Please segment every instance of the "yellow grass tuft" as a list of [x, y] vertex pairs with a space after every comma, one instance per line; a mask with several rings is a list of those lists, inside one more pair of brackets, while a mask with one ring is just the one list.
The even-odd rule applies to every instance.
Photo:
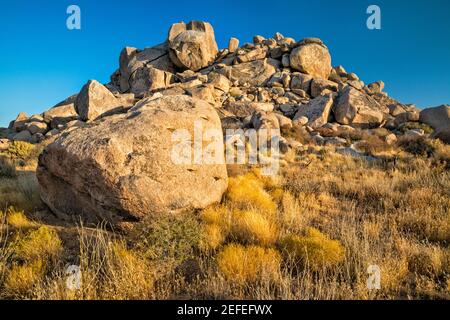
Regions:
[[235, 211], [233, 214], [233, 223], [231, 227], [231, 237], [235, 240], [245, 244], [257, 244], [265, 246], [271, 245], [276, 241], [278, 233], [276, 225], [263, 215], [253, 210], [248, 210], [244, 211]]
[[19, 229], [24, 228], [31, 228], [36, 226], [38, 225], [34, 222], [30, 221], [26, 216], [23, 211], [18, 211], [13, 208], [13, 207], [9, 207], [6, 213], [6, 221], [9, 226]]
[[308, 228], [305, 236], [290, 235], [284, 238], [281, 242], [282, 253], [289, 259], [293, 259], [298, 263], [313, 270], [318, 271], [322, 269], [336, 265], [343, 261], [345, 251], [341, 244], [335, 240], [331, 240], [325, 235], [316, 229], [312, 228]]
[[225, 236], [226, 236], [223, 230], [220, 225], [214, 224], [207, 224], [203, 226], [203, 229], [202, 238], [199, 245], [202, 250], [206, 251], [211, 250], [215, 250], [222, 245], [225, 240]]
[[264, 183], [257, 178], [253, 173], [249, 173], [243, 176], [234, 177], [230, 178], [227, 198], [230, 202], [238, 208], [243, 210], [254, 209], [270, 214], [274, 214], [276, 212], [277, 206], [268, 192], [264, 188]]
[[218, 255], [217, 259], [219, 270], [228, 280], [241, 284], [249, 283], [266, 280], [271, 280], [275, 279], [279, 276], [281, 260], [279, 253], [273, 249], [267, 249], [255, 246], [246, 247], [236, 244], [230, 244]]
[[62, 244], [56, 232], [47, 226], [42, 226], [35, 230], [31, 231], [23, 238], [18, 240], [13, 246], [15, 255], [20, 259], [26, 261], [33, 261], [39, 259], [43, 259], [44, 261], [57, 259], [62, 249]]
[[9, 272], [7, 274], [4, 285], [8, 296], [17, 297], [21, 297], [29, 293], [38, 282], [43, 280], [45, 275], [45, 262], [39, 259], [32, 262], [21, 265], [13, 265]]

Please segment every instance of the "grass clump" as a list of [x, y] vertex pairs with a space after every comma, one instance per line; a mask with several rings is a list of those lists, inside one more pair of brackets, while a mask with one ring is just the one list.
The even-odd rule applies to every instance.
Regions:
[[233, 177], [229, 179], [229, 186], [227, 194], [227, 199], [235, 205], [239, 209], [245, 210], [252, 209], [271, 214], [276, 213], [277, 206], [270, 194], [264, 189], [264, 182], [260, 180], [253, 173], [249, 173], [242, 176]]
[[37, 284], [44, 279], [45, 274], [46, 270], [45, 263], [42, 259], [38, 259], [29, 263], [21, 265], [15, 264], [12, 266], [5, 279], [4, 285], [7, 295], [14, 298], [19, 298], [23, 296], [28, 294], [33, 288]]
[[1, 156], [0, 157], [0, 178], [15, 178], [17, 175], [16, 169], [15, 165], [11, 159]]
[[422, 136], [417, 137], [404, 137], [400, 138], [398, 142], [398, 146], [403, 150], [413, 155], [426, 157], [430, 157], [434, 154], [436, 150], [436, 146], [434, 145], [432, 141]]
[[330, 239], [315, 228], [309, 228], [304, 236], [290, 235], [284, 238], [281, 242], [282, 253], [289, 259], [291, 259], [305, 267], [318, 271], [328, 267], [333, 266], [343, 261], [345, 252], [343, 246], [338, 241]]
[[10, 143], [10, 144], [7, 151], [6, 150], [6, 155], [11, 158], [16, 159], [24, 160], [28, 159], [32, 151], [35, 147], [34, 145], [27, 142], [21, 141], [14, 141]]
[[234, 281], [239, 284], [250, 283], [270, 279], [275, 279], [279, 276], [281, 260], [280, 255], [275, 249], [268, 249], [256, 246], [245, 247], [237, 244], [228, 244], [218, 256], [217, 259], [219, 270], [228, 280]]
[[6, 221], [8, 225], [16, 229], [29, 228], [35, 227], [37, 224], [29, 220], [26, 216], [23, 211], [19, 211], [15, 209], [11, 206], [6, 212], [5, 217], [6, 215]]
[[268, 246], [272, 244], [276, 241], [278, 235], [277, 228], [274, 222], [273, 222], [263, 215], [253, 210], [248, 210], [246, 211], [237, 211], [233, 213], [233, 224], [231, 228], [231, 235], [232, 239], [245, 244], [256, 244], [264, 246]]
[[42, 259], [45, 261], [55, 261], [61, 252], [62, 248], [62, 244], [56, 232], [52, 229], [46, 226], [41, 226], [36, 230], [30, 231], [24, 238], [20, 239], [14, 244], [14, 254], [19, 260], [28, 262], [37, 260], [38, 259]]

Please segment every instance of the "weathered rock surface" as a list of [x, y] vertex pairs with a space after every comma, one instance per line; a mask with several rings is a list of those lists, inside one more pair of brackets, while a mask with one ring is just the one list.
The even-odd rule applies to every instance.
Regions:
[[322, 45], [315, 43], [309, 43], [298, 47], [293, 50], [290, 55], [290, 66], [294, 69], [298, 70], [302, 72], [310, 75], [315, 78], [327, 79], [330, 75], [332, 67], [331, 64], [331, 57], [327, 48]]
[[436, 130], [441, 129], [446, 129], [450, 128], [450, 105], [443, 105], [437, 107], [425, 109], [421, 111], [419, 121], [426, 124], [430, 126]]
[[346, 87], [341, 93], [333, 110], [336, 121], [341, 124], [365, 127], [379, 126], [383, 122], [385, 113], [389, 113], [389, 110], [379, 104], [371, 97], [351, 87]]
[[169, 31], [169, 35], [168, 40], [170, 49], [169, 51], [171, 61], [178, 67], [197, 71], [207, 66], [214, 61], [218, 53], [218, 47], [215, 38], [214, 31], [211, 25], [207, 22], [193, 21], [188, 24], [180, 23], [173, 25]]
[[78, 114], [83, 121], [94, 120], [98, 119], [102, 115], [112, 112], [121, 108], [121, 102], [104, 86], [95, 80], [90, 80], [82, 89], [78, 95], [75, 102], [75, 108]]
[[307, 125], [313, 128], [318, 128], [322, 126], [327, 123], [330, 116], [331, 109], [333, 105], [333, 94], [327, 94], [329, 95], [320, 96], [310, 101], [308, 104], [300, 106], [300, 107], [294, 118], [294, 121], [303, 117], [307, 117], [308, 121]]
[[[227, 187], [227, 173], [223, 158], [224, 154], [220, 120], [215, 110], [205, 102], [185, 96], [170, 96], [152, 100], [143, 100], [126, 114], [115, 115], [62, 135], [53, 143], [48, 146], [40, 157], [37, 174], [41, 188], [42, 199], [55, 213], [62, 216], [79, 215], [92, 220], [94, 217], [114, 222], [118, 221], [138, 219], [150, 214], [166, 214], [182, 210], [203, 208], [220, 200]], [[193, 138], [194, 122], [200, 122], [204, 130], [212, 129], [220, 132], [216, 137], [218, 142], [215, 156], [220, 164], [175, 164], [171, 156], [175, 146], [187, 141]], [[172, 137], [176, 129], [184, 129], [187, 136], [178, 135], [179, 141], [173, 141]]]
[[248, 84], [254, 86], [263, 86], [272, 76], [276, 71], [277, 63], [271, 59], [266, 59], [262, 60], [256, 60], [251, 62], [243, 63], [232, 66], [228, 66], [217, 71], [225, 76], [232, 81], [236, 81], [240, 84]]
[[56, 128], [60, 125], [63, 125], [78, 118], [78, 115], [75, 109], [75, 102], [77, 95], [72, 96], [43, 113], [43, 118], [45, 122], [51, 126], [51, 128]]

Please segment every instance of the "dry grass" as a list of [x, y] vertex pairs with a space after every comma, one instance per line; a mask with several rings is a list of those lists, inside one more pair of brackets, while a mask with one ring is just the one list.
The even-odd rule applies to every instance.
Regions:
[[220, 252], [217, 258], [219, 271], [230, 281], [240, 284], [255, 282], [268, 279], [271, 280], [275, 279], [279, 276], [281, 261], [280, 254], [276, 251], [272, 249], [267, 249], [255, 246], [245, 247], [235, 244], [230, 244], [225, 247], [222, 252]]
[[289, 260], [292, 259], [296, 263], [301, 264], [304, 268], [308, 268], [314, 271], [318, 271], [324, 269], [334, 266], [342, 262], [344, 258], [344, 249], [338, 241], [331, 240], [319, 231], [313, 228], [309, 228], [304, 236], [290, 235], [286, 237], [281, 241], [280, 245], [285, 258]]
[[[21, 173], [15, 178], [0, 178], [0, 206], [5, 210], [12, 204], [16, 209], [0, 212], [0, 297], [20, 299], [361, 299], [450, 299], [450, 193], [449, 148], [441, 142], [426, 140], [399, 142], [400, 148], [388, 151], [377, 161], [368, 162], [335, 153], [332, 148], [311, 146], [307, 152], [292, 158], [277, 177], [268, 178], [251, 169], [234, 169], [228, 191], [222, 203], [206, 209], [199, 213], [187, 213], [180, 216], [156, 216], [135, 225], [125, 233], [118, 234], [103, 226], [96, 228], [81, 227], [70, 236], [58, 237], [70, 227], [50, 227], [31, 219], [39, 204], [33, 175]], [[82, 278], [80, 289], [70, 290], [66, 285], [68, 264], [80, 266]], [[377, 265], [381, 270], [381, 290], [367, 289], [367, 267]]]

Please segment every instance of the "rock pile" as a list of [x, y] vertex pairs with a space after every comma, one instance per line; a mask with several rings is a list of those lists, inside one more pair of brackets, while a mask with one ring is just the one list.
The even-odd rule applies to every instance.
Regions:
[[[48, 138], [54, 139], [41, 156], [38, 171], [43, 199], [52, 210], [62, 215], [80, 214], [105, 218], [111, 220], [138, 219], [147, 214], [201, 208], [219, 200], [227, 185], [226, 165], [174, 167], [167, 158], [171, 148], [169, 134], [180, 127], [191, 131], [194, 119], [202, 119], [205, 125], [221, 130], [243, 128], [278, 128], [283, 133], [295, 128], [308, 135], [317, 143], [345, 146], [346, 140], [339, 137], [357, 128], [368, 131], [379, 128], [389, 130], [385, 140], [392, 144], [402, 132], [398, 129], [406, 123], [422, 121], [436, 130], [435, 136], [449, 143], [450, 106], [443, 106], [422, 111], [412, 105], [403, 104], [388, 96], [384, 91], [385, 84], [381, 81], [366, 85], [355, 73], [348, 72], [341, 66], [333, 67], [329, 48], [318, 38], [309, 38], [297, 41], [277, 33], [271, 38], [255, 36], [252, 43], [246, 43], [240, 47], [238, 38], [230, 38], [228, 48], [218, 50], [213, 27], [207, 22], [193, 21], [189, 23], [176, 23], [169, 29], [167, 42], [144, 50], [127, 47], [120, 53], [118, 69], [112, 74], [110, 83], [103, 85], [92, 79], [78, 93], [40, 115], [28, 116], [22, 113], [10, 125], [6, 133], [8, 139], [37, 143]], [[284, 152], [299, 145], [287, 135], [279, 138]]]

